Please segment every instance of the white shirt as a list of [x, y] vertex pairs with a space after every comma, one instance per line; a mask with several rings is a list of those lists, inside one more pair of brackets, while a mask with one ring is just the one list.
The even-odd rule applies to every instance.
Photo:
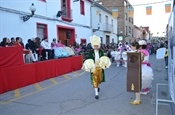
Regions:
[[43, 40], [41, 43], [41, 47], [45, 49], [51, 49], [51, 45], [47, 42]]
[[95, 62], [99, 60], [100, 59], [99, 56], [99, 51], [98, 50], [94, 50], [95, 56]]

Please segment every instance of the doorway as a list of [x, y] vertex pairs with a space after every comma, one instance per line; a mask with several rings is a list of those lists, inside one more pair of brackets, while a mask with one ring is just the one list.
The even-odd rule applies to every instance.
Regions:
[[69, 46], [72, 45], [70, 46], [74, 45], [75, 41], [75, 29], [71, 27], [61, 26], [57, 26], [57, 35], [59, 40], [61, 40], [61, 43], [65, 45], [65, 46]]
[[106, 44], [109, 44], [110, 42], [110, 36], [108, 35], [106, 35]]

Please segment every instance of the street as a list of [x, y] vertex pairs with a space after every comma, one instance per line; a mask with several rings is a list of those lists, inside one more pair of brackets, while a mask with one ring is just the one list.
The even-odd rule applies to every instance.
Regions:
[[[157, 60], [154, 54], [150, 56], [150, 62], [153, 69], [155, 75], [153, 83], [153, 87], [148, 95], [141, 95], [141, 99], [142, 103], [141, 105], [131, 105], [129, 102], [135, 98], [135, 94], [126, 91], [126, 68], [120, 66], [118, 68], [114, 62], [109, 69], [105, 70], [106, 78], [106, 82], [102, 83], [100, 86], [99, 100], [95, 100], [94, 90], [90, 82], [90, 74], [81, 70], [64, 75], [54, 78], [45, 81], [12, 91], [0, 95], [0, 115], [155, 115], [156, 83], [168, 83], [167, 78], [167, 71], [165, 68], [164, 60]], [[159, 105], [159, 115], [171, 115], [170, 106], [168, 105]], [[168, 99], [169, 96], [167, 87], [162, 87], [159, 92], [159, 97], [166, 99]]]

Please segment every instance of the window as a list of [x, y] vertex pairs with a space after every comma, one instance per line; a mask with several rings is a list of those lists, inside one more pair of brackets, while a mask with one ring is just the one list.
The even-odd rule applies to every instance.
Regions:
[[72, 21], [72, 12], [70, 2], [71, 4], [70, 0], [61, 0], [61, 6], [62, 16], [62, 20], [64, 20], [70, 22]]
[[66, 0], [62, 0], [62, 7], [66, 7]]
[[83, 0], [80, 0], [80, 13], [83, 15], [85, 15], [84, 2]]
[[165, 13], [170, 13], [171, 11], [171, 4], [165, 4]]
[[87, 43], [85, 38], [81, 38], [80, 41], [81, 39], [81, 44], [86, 44]]
[[113, 19], [111, 19], [111, 24], [113, 27]]
[[128, 27], [126, 25], [126, 35], [128, 35]]
[[146, 9], [146, 15], [152, 15], [152, 6], [147, 6]]
[[128, 14], [126, 12], [125, 15], [126, 21], [128, 18]]
[[129, 27], [129, 34], [131, 34], [131, 27]]
[[108, 22], [108, 16], [106, 16], [106, 25]]
[[131, 17], [129, 17], [129, 22], [131, 22]]
[[134, 30], [132, 28], [132, 37], [134, 37], [134, 36], [133, 33], [134, 35]]
[[101, 14], [99, 14], [99, 22], [101, 23], [102, 22], [101, 18]]
[[45, 38], [43, 37], [48, 37], [48, 31], [47, 24], [38, 23], [36, 24], [37, 28], [37, 37], [39, 37], [41, 39]]

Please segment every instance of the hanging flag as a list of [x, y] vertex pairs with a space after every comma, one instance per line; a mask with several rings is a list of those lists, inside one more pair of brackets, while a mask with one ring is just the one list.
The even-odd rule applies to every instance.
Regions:
[[128, 8], [128, 15], [129, 17], [133, 17], [134, 15], [134, 8]]
[[165, 4], [165, 13], [170, 13], [171, 11], [171, 4]]
[[112, 16], [115, 18], [119, 17], [118, 16], [118, 9], [116, 8], [114, 9], [112, 9]]
[[152, 6], [147, 6], [146, 9], [146, 15], [152, 15]]

